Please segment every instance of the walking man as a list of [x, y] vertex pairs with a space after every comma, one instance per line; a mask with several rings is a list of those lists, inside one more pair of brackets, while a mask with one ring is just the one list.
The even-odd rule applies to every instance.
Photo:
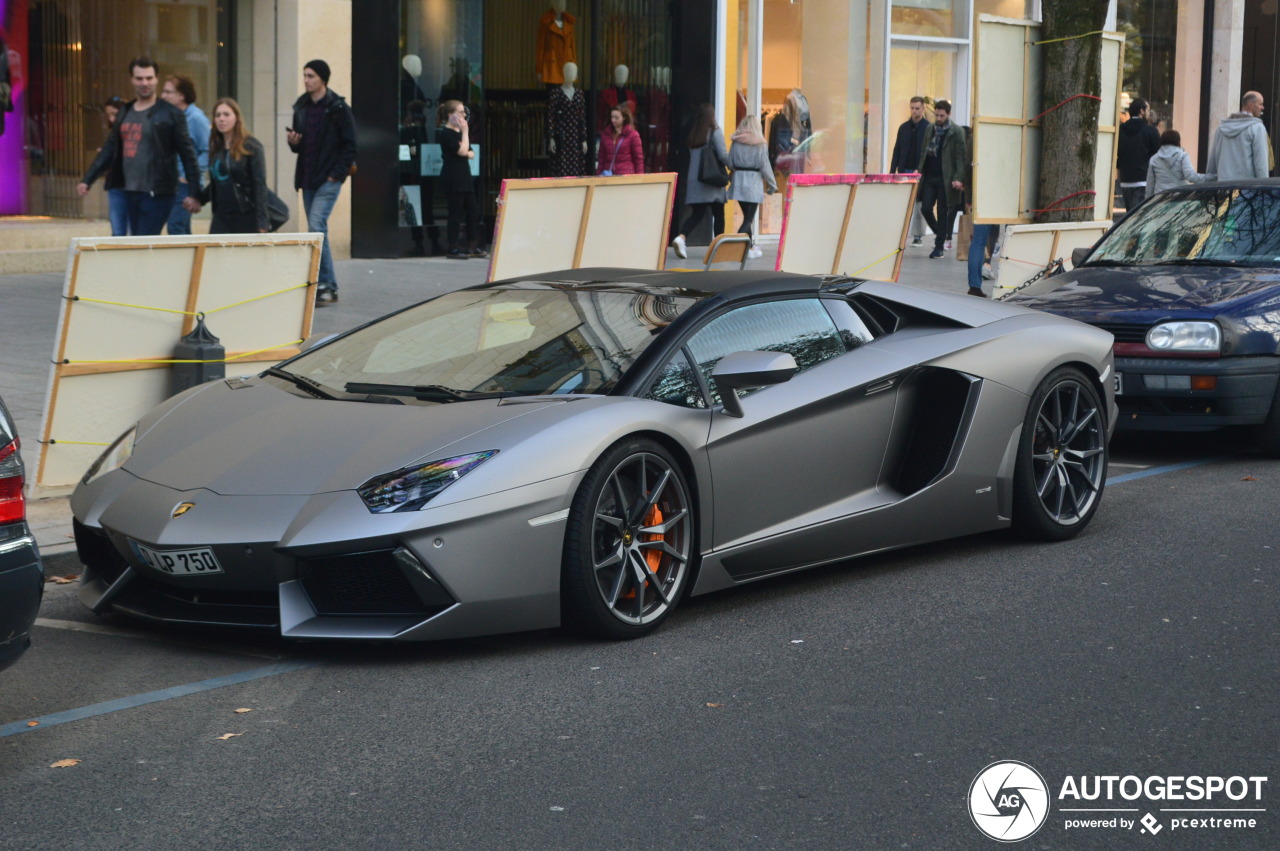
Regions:
[[1120, 126], [1118, 138], [1117, 166], [1121, 191], [1126, 210], [1131, 210], [1144, 200], [1146, 192], [1146, 177], [1149, 161], [1160, 149], [1160, 131], [1148, 121], [1149, 105], [1144, 99], [1136, 98], [1129, 103], [1128, 110], [1131, 117]]
[[[188, 76], [172, 75], [165, 79], [160, 97], [182, 111], [187, 120], [189, 134], [196, 151], [198, 167], [202, 176], [208, 166], [208, 153], [211, 122], [201, 108], [196, 105], [196, 91], [194, 83]], [[183, 205], [189, 194], [189, 186], [184, 167], [178, 161], [179, 180], [173, 206], [167, 222], [167, 230], [170, 235], [189, 235], [191, 231], [191, 212]]]
[[295, 173], [295, 188], [302, 190], [309, 231], [325, 234], [318, 276], [317, 306], [326, 306], [338, 301], [338, 291], [331, 251], [327, 223], [339, 195], [342, 184], [355, 165], [357, 151], [354, 116], [345, 99], [329, 89], [330, 67], [324, 60], [316, 59], [305, 64], [303, 71], [304, 93], [293, 105], [293, 122], [287, 133], [288, 145], [298, 156]]
[[[946, 99], [935, 102], [935, 122], [927, 126], [918, 170], [922, 175], [921, 188], [922, 206], [926, 224], [935, 232], [935, 246], [929, 257], [933, 259], [943, 257], [945, 242], [950, 238], [962, 201], [964, 187], [963, 178], [967, 164], [966, 144], [963, 129], [950, 121], [951, 104]], [[937, 212], [936, 219], [934, 213], [935, 204]]]
[[180, 158], [189, 180], [189, 197], [182, 202], [188, 211], [199, 212], [200, 176], [195, 149], [189, 134], [185, 115], [181, 110], [158, 98], [158, 68], [150, 58], [140, 57], [130, 62], [130, 73], [136, 99], [122, 106], [108, 138], [77, 187], [78, 194], [83, 197], [97, 178], [105, 173], [107, 189], [122, 188], [125, 192], [126, 209], [130, 232], [134, 235], [159, 235], [168, 219], [178, 187], [177, 163]]
[[1241, 112], [1234, 113], [1220, 123], [1214, 135], [1206, 168], [1206, 173], [1215, 174], [1219, 180], [1260, 179], [1268, 177], [1270, 168], [1270, 151], [1266, 130], [1260, 118], [1264, 105], [1263, 95], [1255, 91], [1249, 91], [1242, 97]]
[[[921, 96], [913, 96], [910, 101], [910, 118], [899, 127], [891, 159], [890, 173], [907, 173], [916, 171], [921, 158], [921, 153], [928, 124], [924, 119], [925, 99]], [[911, 246], [921, 246], [922, 242], [924, 223], [922, 213], [922, 198], [917, 194], [916, 202], [913, 206], [910, 230], [912, 238]]]

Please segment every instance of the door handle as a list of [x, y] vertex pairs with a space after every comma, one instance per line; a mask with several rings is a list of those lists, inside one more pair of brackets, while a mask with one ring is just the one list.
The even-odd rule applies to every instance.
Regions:
[[897, 378], [893, 377], [877, 382], [866, 387], [865, 391], [865, 395], [870, 395], [892, 388], [896, 383]]

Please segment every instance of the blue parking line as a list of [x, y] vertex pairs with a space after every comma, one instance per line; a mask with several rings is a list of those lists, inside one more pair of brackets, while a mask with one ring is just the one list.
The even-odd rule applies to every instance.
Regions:
[[1161, 474], [1178, 471], [1208, 464], [1223, 460], [1222, 458], [1208, 458], [1157, 467], [1117, 476], [1107, 479], [1105, 484], [1109, 486]]
[[[321, 661], [292, 661], [279, 663], [224, 676], [90, 705], [66, 711], [10, 723], [0, 726], [0, 738], [39, 730], [58, 725], [210, 690], [323, 665]], [[32, 720], [38, 722], [38, 726], [28, 726]]]

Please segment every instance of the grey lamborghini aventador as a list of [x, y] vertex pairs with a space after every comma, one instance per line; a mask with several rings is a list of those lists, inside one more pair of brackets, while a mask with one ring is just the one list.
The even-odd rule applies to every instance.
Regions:
[[1081, 323], [1015, 306], [880, 282], [763, 272], [670, 273], [581, 268], [491, 284], [439, 296], [346, 333], [256, 376], [216, 381], [188, 390], [157, 407], [112, 445], [84, 476], [72, 499], [86, 605], [157, 621], [254, 627], [302, 638], [425, 640], [570, 625], [602, 637], [635, 638], [656, 628], [683, 598], [858, 555], [1010, 526], [1029, 536], [1058, 541], [1079, 533], [1099, 508], [1114, 417], [1112, 335]]

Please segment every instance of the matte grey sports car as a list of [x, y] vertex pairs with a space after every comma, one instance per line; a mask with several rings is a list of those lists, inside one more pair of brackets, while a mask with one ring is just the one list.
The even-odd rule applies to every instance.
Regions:
[[881, 282], [764, 272], [673, 273], [579, 268], [445, 294], [358, 328], [253, 377], [211, 382], [169, 399], [119, 439], [88, 472], [72, 498], [77, 543], [85, 568], [81, 598], [92, 608], [162, 621], [258, 627], [301, 638], [425, 640], [571, 625], [601, 637], [632, 638], [657, 628], [687, 593], [699, 594], [862, 554], [1009, 526], [1035, 538], [1066, 539], [1086, 526], [1101, 502], [1113, 414], [1111, 334], [1077, 322], [1017, 307]]

